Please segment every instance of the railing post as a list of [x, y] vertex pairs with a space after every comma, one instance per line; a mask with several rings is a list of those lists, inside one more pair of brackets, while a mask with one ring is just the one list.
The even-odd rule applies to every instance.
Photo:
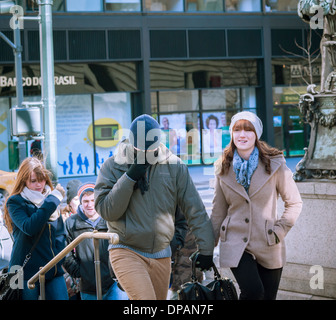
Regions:
[[[40, 273], [39, 275], [40, 289], [40, 300], [46, 300], [45, 287], [45, 274]], [[42, 269], [41, 267], [40, 270]]]
[[102, 300], [102, 294], [101, 275], [100, 264], [99, 243], [99, 239], [109, 240], [109, 243], [113, 244], [117, 244], [119, 242], [119, 238], [118, 234], [114, 233], [110, 233], [100, 232], [95, 231], [93, 232], [86, 232], [80, 235], [76, 238], [67, 246], [50, 261], [43, 267], [33, 276], [28, 280], [27, 285], [29, 289], [35, 289], [35, 283], [38, 279], [40, 283], [40, 300], [46, 300], [45, 291], [45, 274], [54, 266], [60, 261], [69, 253], [81, 242], [85, 239], [92, 238], [94, 245], [94, 257], [96, 280], [96, 284], [97, 300]]
[[94, 260], [95, 268], [96, 286], [97, 300], [102, 300], [102, 295], [101, 276], [100, 262], [99, 245], [99, 239], [94, 238], [93, 240], [94, 246]]

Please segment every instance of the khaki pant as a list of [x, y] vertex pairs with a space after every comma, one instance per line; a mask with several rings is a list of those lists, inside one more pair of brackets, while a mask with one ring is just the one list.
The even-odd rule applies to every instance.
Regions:
[[130, 300], [166, 300], [168, 291], [171, 269], [171, 259], [167, 258], [155, 259], [147, 258], [129, 249], [121, 248], [114, 248], [109, 251], [110, 260], [115, 274], [120, 284], [127, 294]]

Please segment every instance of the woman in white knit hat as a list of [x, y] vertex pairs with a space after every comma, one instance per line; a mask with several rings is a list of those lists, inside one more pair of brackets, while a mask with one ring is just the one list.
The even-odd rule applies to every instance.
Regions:
[[[224, 149], [222, 157], [215, 162], [215, 191], [211, 219], [217, 244], [220, 240], [220, 266], [224, 268], [230, 268], [240, 288], [240, 299], [275, 299], [276, 297], [283, 267], [286, 261], [284, 238], [299, 216], [302, 206], [301, 198], [291, 172], [286, 165], [283, 153], [279, 150], [268, 145], [264, 142], [259, 140], [262, 134], [263, 126], [261, 120], [253, 113], [244, 111], [232, 116], [230, 128], [231, 140], [228, 146]], [[277, 204], [278, 194], [283, 198], [285, 210], [279, 218], [277, 214]]]

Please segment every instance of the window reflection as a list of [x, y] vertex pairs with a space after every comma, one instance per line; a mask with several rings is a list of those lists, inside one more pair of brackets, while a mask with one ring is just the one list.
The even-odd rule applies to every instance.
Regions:
[[157, 12], [164, 11], [173, 11], [182, 12], [184, 11], [183, 6], [183, 0], [145, 0], [143, 1], [144, 5], [144, 10], [147, 11]]
[[235, 109], [240, 107], [239, 89], [235, 88], [236, 89], [202, 90], [202, 110], [219, 109]]
[[289, 11], [296, 12], [297, 10], [298, 1], [296, 0], [266, 0], [265, 3], [265, 10], [266, 12], [275, 11]]
[[80, 0], [82, 1], [74, 0], [67, 0], [67, 11], [88, 12], [103, 11], [103, 2], [100, 0]]
[[173, 91], [159, 92], [159, 108], [160, 112], [188, 111], [193, 110], [199, 110], [199, 96], [198, 91], [194, 90], [190, 91], [184, 91]]
[[141, 11], [141, 7], [140, 0], [105, 0], [105, 10], [108, 11]]
[[[255, 88], [231, 88], [227, 89], [197, 90], [162, 91], [152, 92], [151, 96], [152, 102], [152, 111], [156, 115], [162, 131], [162, 141], [167, 147], [172, 152], [181, 158], [186, 164], [210, 164], [216, 161], [230, 141], [229, 125], [233, 115], [242, 110], [248, 110], [256, 114], [256, 99]], [[185, 111], [196, 110], [192, 112]]]
[[200, 147], [200, 132], [199, 113], [175, 113], [171, 114], [160, 114], [158, 121], [162, 130], [161, 141], [171, 152], [178, 156], [187, 164], [201, 164]]
[[[52, 10], [55, 12], [62, 11], [66, 10], [65, 9], [65, 4], [64, 6], [65, 0], [53, 0]], [[37, 11], [39, 10], [38, 5], [36, 0], [26, 0], [26, 10], [29, 11]]]
[[260, 12], [261, 10], [261, 1], [259, 0], [225, 0], [225, 11], [228, 12], [236, 11], [243, 12]]
[[258, 79], [257, 64], [256, 60], [248, 60], [228, 60], [222, 61], [218, 60], [214, 61], [209, 60], [195, 61], [154, 61], [150, 62], [150, 70], [151, 88], [156, 90], [169, 89], [181, 89], [185, 88], [189, 89], [200, 88], [214, 88], [227, 87], [250, 86], [258, 86]]
[[223, 11], [223, 1], [221, 0], [186, 0], [186, 11]]

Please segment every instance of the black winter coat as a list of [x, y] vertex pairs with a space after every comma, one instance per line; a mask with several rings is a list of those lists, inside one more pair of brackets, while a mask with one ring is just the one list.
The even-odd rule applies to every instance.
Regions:
[[[92, 239], [85, 239], [71, 252], [67, 255], [63, 265], [67, 272], [74, 278], [80, 278], [80, 291], [89, 294], [96, 294], [95, 268], [94, 263], [94, 247]], [[107, 226], [105, 220], [101, 217], [95, 228], [88, 222], [83, 219], [80, 214], [71, 215], [65, 222], [65, 227], [67, 235], [67, 244], [68, 244], [81, 234], [85, 232], [92, 232], [96, 230], [99, 232], [107, 232]], [[102, 293], [105, 294], [114, 282], [115, 277], [109, 261], [108, 244], [109, 246], [108, 240], [99, 240], [100, 263], [101, 275]], [[81, 210], [79, 206], [78, 210]]]

